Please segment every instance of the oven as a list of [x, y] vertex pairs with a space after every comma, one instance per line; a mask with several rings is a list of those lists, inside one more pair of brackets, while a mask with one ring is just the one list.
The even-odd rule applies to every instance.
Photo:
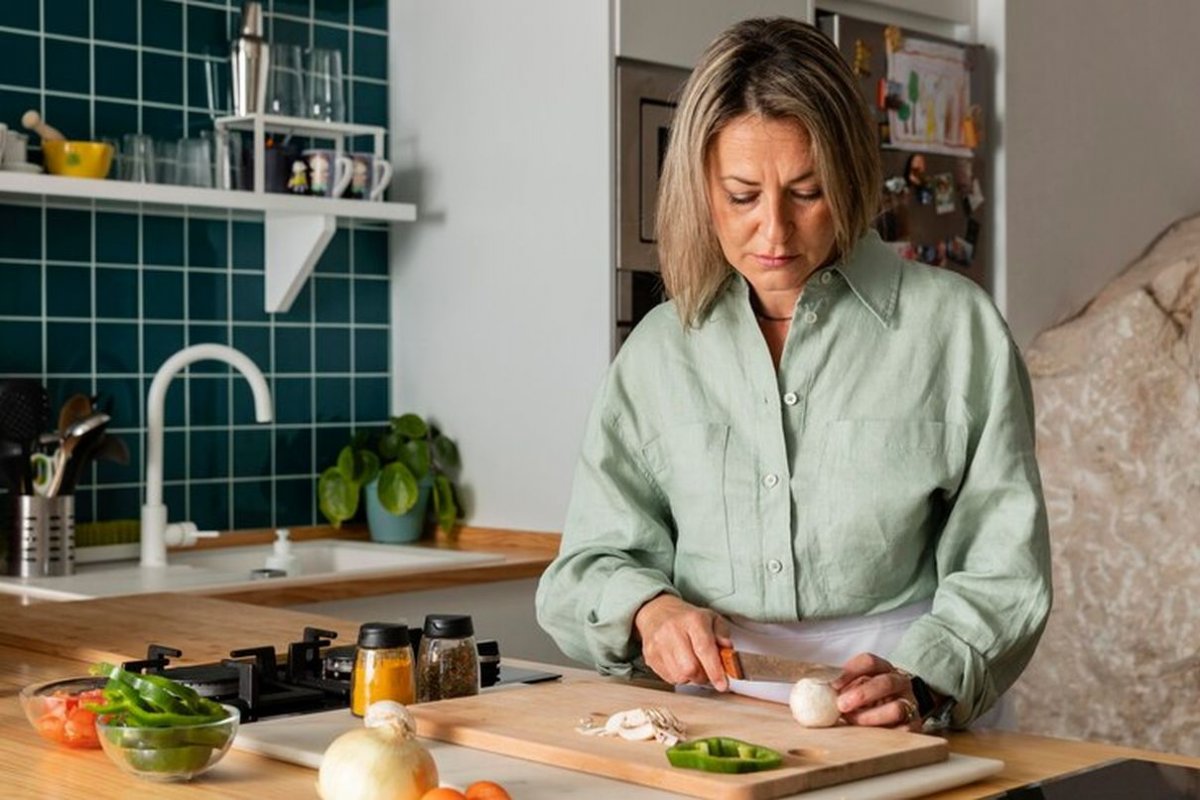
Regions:
[[626, 59], [617, 59], [616, 155], [617, 175], [616, 200], [617, 237], [615, 275], [615, 317], [613, 323], [613, 349], [614, 353], [641, 318], [664, 299], [655, 241], [655, 210], [658, 186], [677, 97], [690, 73], [684, 69]]

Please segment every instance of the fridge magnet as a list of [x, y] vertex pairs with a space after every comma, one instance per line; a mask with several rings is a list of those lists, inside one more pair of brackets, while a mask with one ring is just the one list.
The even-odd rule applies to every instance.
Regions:
[[881, 79], [880, 86], [884, 94], [881, 106], [882, 110], [897, 111], [907, 107], [903, 97], [904, 91], [904, 85], [900, 82], [883, 79]]
[[878, 134], [879, 144], [884, 145], [890, 144], [891, 139], [890, 134], [890, 126], [886, 119], [885, 119], [878, 122]]
[[856, 77], [863, 78], [871, 77], [870, 63], [872, 52], [870, 47], [862, 38], [855, 39], [853, 70]]
[[914, 153], [907, 158], [905, 172], [906, 179], [910, 186], [915, 187], [924, 185], [926, 177], [926, 159], [924, 155], [919, 153]]
[[902, 30], [897, 26], [892, 25], [885, 27], [884, 32], [885, 47], [886, 51], [889, 55], [897, 52], [902, 49], [904, 42]]
[[983, 121], [982, 108], [978, 105], [972, 105], [962, 121], [962, 141], [964, 146], [971, 149], [977, 149], [983, 142]]
[[955, 209], [953, 178], [952, 173], [942, 173], [934, 176], [934, 190], [935, 210], [937, 214], [946, 214], [953, 213]]
[[984, 204], [985, 198], [980, 183], [978, 179], [972, 179], [970, 192], [966, 195], [966, 200], [972, 212], [976, 211]]
[[908, 183], [905, 177], [899, 176], [894, 176], [885, 180], [884, 185], [884, 189], [888, 194], [897, 195], [902, 195], [908, 190]]
[[945, 244], [946, 257], [948, 261], [958, 266], [965, 268], [969, 267], [972, 263], [973, 257], [974, 246], [961, 237], [953, 237], [952, 239], [948, 239]]
[[286, 187], [291, 193], [300, 194], [305, 194], [308, 192], [307, 167], [303, 160], [298, 159], [291, 164], [291, 174], [287, 182]]

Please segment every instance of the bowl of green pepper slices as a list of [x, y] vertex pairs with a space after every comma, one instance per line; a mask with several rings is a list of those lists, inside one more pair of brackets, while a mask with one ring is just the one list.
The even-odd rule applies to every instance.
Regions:
[[103, 704], [90, 709], [97, 714], [96, 729], [101, 748], [120, 769], [140, 778], [157, 781], [178, 781], [189, 780], [213, 767], [224, 756], [236, 734], [240, 717], [238, 709], [203, 697], [190, 688], [161, 676], [136, 674], [108, 664], [97, 664], [91, 670], [93, 674], [108, 678], [103, 690]]

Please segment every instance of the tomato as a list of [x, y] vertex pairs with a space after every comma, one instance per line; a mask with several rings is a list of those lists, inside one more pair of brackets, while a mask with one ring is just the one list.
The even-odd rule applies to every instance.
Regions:
[[420, 800], [465, 800], [466, 796], [457, 790], [447, 787], [438, 787], [430, 790], [421, 796]]
[[501, 786], [495, 782], [487, 781], [479, 781], [471, 784], [466, 790], [465, 797], [469, 800], [513, 800], [508, 792]]
[[95, 727], [95, 714], [82, 706], [89, 704], [103, 705], [104, 701], [102, 690], [97, 689], [73, 695], [60, 691], [42, 698], [42, 713], [35, 724], [39, 732], [43, 737], [69, 747], [86, 748], [100, 747]]

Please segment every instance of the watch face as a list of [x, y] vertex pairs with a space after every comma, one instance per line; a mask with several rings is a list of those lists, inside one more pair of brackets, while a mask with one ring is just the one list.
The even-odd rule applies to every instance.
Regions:
[[1010, 790], [1002, 794], [992, 796], [991, 800], [1075, 800], [1080, 797], [1089, 800], [1200, 800], [1200, 769], [1142, 760], [1119, 760]]

